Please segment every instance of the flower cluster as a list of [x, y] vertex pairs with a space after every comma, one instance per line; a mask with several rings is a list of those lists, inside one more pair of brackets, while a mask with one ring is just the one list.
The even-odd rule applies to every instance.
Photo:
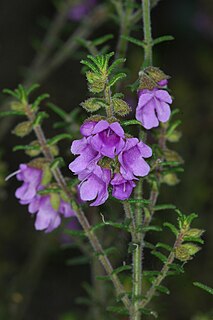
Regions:
[[110, 184], [112, 187], [112, 195], [119, 200], [124, 200], [129, 198], [135, 185], [135, 181], [140, 177], [146, 176], [151, 169], [144, 159], [149, 157], [153, 154], [151, 148], [136, 138], [127, 138], [121, 125], [117, 122], [109, 123], [107, 120], [93, 121], [88, 120], [81, 127], [82, 139], [73, 141], [71, 148], [73, 154], [78, 156], [74, 161], [70, 163], [69, 168], [73, 173], [77, 174], [80, 181], [79, 190], [82, 201], [89, 201], [94, 200], [90, 206], [98, 206], [104, 203], [107, 199], [109, 195], [108, 190]]
[[61, 221], [61, 215], [65, 217], [70, 217], [75, 216], [75, 212], [71, 208], [69, 203], [58, 197], [58, 203], [54, 206], [54, 201], [52, 194], [42, 195], [38, 194], [38, 192], [45, 188], [42, 184], [43, 170], [40, 168], [25, 164], [21, 164], [18, 171], [16, 172], [16, 176], [19, 181], [23, 181], [22, 186], [17, 189], [15, 195], [19, 200], [21, 204], [29, 205], [28, 209], [31, 214], [36, 214], [35, 227], [36, 230], [45, 230], [45, 232], [50, 232], [55, 229], [60, 225]]
[[139, 98], [138, 105], [136, 109], [136, 119], [141, 122], [145, 129], [150, 129], [159, 126], [159, 121], [164, 123], [168, 121], [170, 117], [171, 112], [170, 107], [171, 102], [172, 104], [172, 99], [169, 93], [162, 88], [167, 85], [167, 80], [163, 80], [158, 82], [156, 87], [150, 90], [148, 89], [143, 89], [138, 91]]

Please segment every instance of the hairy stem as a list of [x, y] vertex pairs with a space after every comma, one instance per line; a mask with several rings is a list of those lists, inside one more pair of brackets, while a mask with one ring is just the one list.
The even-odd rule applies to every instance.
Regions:
[[144, 51], [144, 66], [146, 67], [152, 65], [152, 41], [151, 22], [151, 18], [150, 13], [151, 9], [150, 4], [150, 0], [142, 0], [142, 7], [143, 21], [144, 39], [145, 44]]
[[[132, 303], [132, 319], [135, 320], [140, 320], [141, 314], [139, 307], [140, 297], [142, 293], [142, 234], [139, 228], [142, 224], [142, 207], [140, 202], [139, 202], [137, 203], [136, 204], [135, 214], [136, 232], [136, 240], [134, 244], [133, 253], [133, 282]], [[142, 180], [139, 180], [138, 184], [135, 191], [135, 199], [139, 201], [142, 197]]]
[[160, 285], [167, 275], [168, 272], [170, 268], [170, 266], [173, 262], [175, 258], [175, 249], [180, 246], [183, 240], [184, 235], [185, 234], [181, 233], [177, 236], [177, 238], [174, 244], [172, 252], [169, 255], [162, 269], [150, 288], [147, 292], [144, 298], [140, 304], [140, 307], [143, 308], [147, 306], [154, 296], [157, 290], [157, 287]]
[[[99, 241], [97, 237], [94, 233], [90, 224], [81, 208], [75, 202], [73, 208], [75, 210], [77, 218], [90, 242], [92, 246], [107, 274], [110, 278], [115, 288], [117, 295], [121, 297], [121, 299], [127, 310], [129, 310], [130, 306], [130, 302], [125, 290], [118, 277], [116, 274], [113, 274], [113, 268]], [[34, 126], [34, 131], [39, 142], [41, 146], [43, 153], [45, 157], [48, 161], [52, 162], [54, 158], [48, 145], [44, 134], [42, 129], [40, 125]], [[54, 168], [52, 171], [55, 179], [59, 186], [65, 193], [69, 199], [72, 199], [72, 194], [68, 188], [65, 180], [59, 168]], [[35, 116], [34, 112], [30, 108], [28, 105], [27, 110], [27, 115], [30, 120], [33, 121], [35, 120]]]

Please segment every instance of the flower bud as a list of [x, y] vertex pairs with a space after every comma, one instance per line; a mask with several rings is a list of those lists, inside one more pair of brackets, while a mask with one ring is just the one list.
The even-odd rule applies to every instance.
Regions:
[[119, 115], [122, 116], [124, 116], [130, 113], [131, 109], [129, 106], [124, 100], [116, 98], [113, 98], [112, 103], [113, 101], [114, 112]]
[[143, 71], [149, 76], [149, 77], [157, 83], [163, 80], [166, 80], [170, 78], [170, 77], [163, 72], [163, 71], [156, 67], [150, 66], [148, 67]]
[[87, 79], [89, 83], [89, 90], [94, 93], [99, 93], [103, 91], [105, 87], [106, 81], [106, 76], [97, 74], [93, 72], [89, 71], [86, 74]]
[[179, 131], [174, 130], [173, 133], [168, 136], [167, 139], [169, 142], [178, 142], [180, 139], [182, 135], [183, 134]]
[[25, 150], [25, 153], [29, 156], [33, 157], [38, 156], [41, 152], [40, 145], [38, 141], [36, 140], [33, 141], [28, 145], [36, 148], [36, 149], [29, 150]]
[[180, 181], [175, 173], [170, 173], [163, 175], [163, 176], [161, 180], [161, 182], [166, 184], [170, 186], [174, 186], [178, 184]]
[[164, 149], [164, 154], [166, 161], [171, 162], [177, 162], [182, 163], [184, 162], [182, 158], [176, 151], [168, 149], [166, 149], [165, 151]]
[[43, 172], [41, 184], [44, 186], [49, 184], [51, 182], [52, 178], [52, 173], [49, 167], [49, 164], [45, 164], [42, 169], [43, 169]]
[[90, 98], [88, 99], [82, 103], [81, 104], [82, 107], [88, 112], [94, 112], [100, 109], [101, 107], [102, 106], [98, 103], [96, 98]]
[[54, 157], [59, 155], [59, 149], [57, 145], [52, 145], [50, 146], [49, 147], [51, 152]]
[[176, 259], [177, 259], [184, 262], [190, 260], [191, 258], [191, 257], [188, 250], [182, 245], [178, 247], [175, 250], [175, 255]]
[[192, 256], [196, 254], [201, 248], [195, 244], [191, 243], [186, 243], [181, 245], [175, 249], [175, 257], [181, 261], [185, 261], [190, 260]]
[[58, 211], [60, 204], [60, 199], [61, 201], [60, 196], [58, 193], [51, 193], [50, 196], [50, 202], [54, 210]]
[[185, 237], [193, 237], [198, 238], [202, 236], [202, 234], [206, 231], [199, 229], [193, 228], [189, 230], [185, 233]]
[[20, 102], [13, 101], [10, 105], [11, 110], [16, 111], [20, 111], [18, 112], [23, 111], [21, 112], [25, 111], [26, 108], [24, 104]]
[[17, 136], [22, 137], [24, 137], [28, 135], [32, 130], [32, 125], [31, 121], [26, 121], [21, 123], [20, 123], [16, 126], [12, 132]]

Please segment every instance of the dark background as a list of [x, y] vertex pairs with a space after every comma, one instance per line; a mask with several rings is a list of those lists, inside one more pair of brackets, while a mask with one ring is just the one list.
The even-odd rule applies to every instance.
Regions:
[[[211, 296], [192, 285], [192, 281], [199, 281], [212, 286], [213, 217], [212, 212], [213, 207], [212, 166], [213, 87], [213, 2], [209, 0], [162, 0], [153, 11], [153, 37], [170, 33], [175, 37], [175, 41], [159, 45], [154, 51], [155, 64], [161, 67], [172, 76], [170, 86], [175, 97], [174, 105], [181, 110], [180, 117], [182, 121], [182, 139], [175, 147], [185, 160], [185, 171], [181, 176], [181, 183], [171, 189], [167, 186], [162, 188], [161, 202], [174, 203], [185, 213], [195, 212], [199, 213], [199, 220], [196, 225], [206, 230], [204, 248], [186, 267], [185, 275], [169, 280], [167, 284], [171, 290], [171, 296], [161, 296], [154, 306], [159, 311], [160, 319], [191, 320], [202, 320], [213, 319], [209, 315], [213, 308]], [[15, 314], [17, 307], [22, 301], [21, 291], [32, 297], [29, 303], [23, 319], [36, 320], [65, 320], [65, 314], [72, 308], [77, 316], [69, 319], [80, 319], [82, 308], [74, 305], [74, 298], [84, 293], [80, 283], [89, 280], [89, 266], [67, 267], [66, 260], [72, 255], [79, 253], [74, 250], [60, 250], [60, 230], [48, 236], [34, 231], [33, 221], [28, 214], [26, 208], [20, 206], [14, 196], [14, 192], [18, 185], [14, 180], [10, 180], [6, 185], [1, 187], [0, 218], [0, 320], [10, 319], [8, 313]], [[51, 19], [56, 11], [51, 1], [31, 0], [4, 1], [0, 0], [0, 89], [13, 88], [23, 80], [26, 71], [36, 54], [32, 44], [35, 40], [43, 37], [44, 31], [41, 26], [44, 17]], [[51, 93], [51, 100], [68, 111], [76, 107], [86, 96], [86, 86], [84, 77], [80, 73], [81, 67], [78, 60], [71, 58], [42, 83], [42, 91]], [[0, 127], [2, 172], [5, 164], [9, 173], [16, 170], [20, 162], [26, 160], [21, 153], [12, 153], [12, 147], [20, 141], [8, 131], [2, 137], [1, 130], [7, 120]], [[141, 62], [141, 51], [130, 45], [128, 67], [134, 71]], [[98, 30], [98, 34], [117, 33], [117, 27], [110, 22]], [[76, 27], [74, 23], [67, 20], [68, 28]], [[1, 102], [5, 101], [2, 95]], [[29, 267], [28, 263], [34, 267]]]

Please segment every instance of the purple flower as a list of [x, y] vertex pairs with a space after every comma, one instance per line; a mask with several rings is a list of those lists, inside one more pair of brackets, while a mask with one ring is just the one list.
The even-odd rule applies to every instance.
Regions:
[[87, 168], [89, 167], [93, 167], [101, 157], [100, 153], [94, 149], [91, 145], [91, 138], [85, 138], [85, 137], [82, 139], [73, 141], [71, 148], [71, 152], [74, 154], [79, 154], [79, 155], [74, 161], [70, 163], [69, 168], [70, 170], [76, 174], [78, 174], [83, 171]]
[[[165, 90], [155, 88], [152, 90], [145, 89], [139, 91], [139, 98], [138, 105], [136, 109], [136, 119], [141, 122], [143, 126], [147, 129], [150, 129], [154, 127], [158, 127], [159, 123], [159, 121], [163, 122], [163, 123], [169, 120], [171, 112], [170, 107], [171, 102], [172, 104], [172, 99], [168, 92]], [[166, 85], [166, 84], [165, 80], [164, 83], [160, 83], [160, 85]]]
[[116, 173], [111, 181], [111, 185], [113, 186], [112, 195], [114, 197], [120, 200], [125, 200], [129, 198], [131, 194], [133, 189], [136, 185], [133, 180], [126, 180], [120, 173]]
[[43, 230], [47, 233], [51, 232], [59, 226], [61, 222], [61, 215], [62, 215], [66, 218], [70, 217], [75, 216], [75, 212], [72, 210], [70, 205], [66, 202], [62, 200], [61, 199], [60, 205], [58, 210], [56, 210], [52, 207], [50, 199], [50, 195], [43, 196], [39, 195], [38, 195], [34, 197], [34, 198], [30, 203], [28, 208], [30, 213], [33, 214], [37, 213], [36, 216], [35, 225], [35, 229], [38, 230]]
[[[117, 156], [123, 148], [125, 144], [124, 139], [125, 137], [123, 129], [119, 123], [115, 122], [110, 124], [105, 120], [100, 120], [92, 129], [91, 125], [90, 133], [92, 136], [90, 142], [92, 147], [101, 154], [110, 158], [115, 158], [116, 154]], [[80, 130], [84, 132], [84, 127]], [[89, 134], [89, 129], [88, 132]]]
[[20, 201], [21, 204], [26, 204], [30, 202], [35, 196], [37, 192], [41, 187], [42, 175], [43, 174], [42, 170], [25, 164], [21, 164], [17, 173], [16, 176], [19, 181], [23, 181], [23, 182], [22, 186], [17, 189], [15, 195]]
[[127, 180], [131, 180], [135, 179], [135, 176], [139, 176], [141, 177], [145, 176], [149, 173], [150, 169], [149, 165], [147, 163], [144, 159], [145, 158], [151, 157], [152, 153], [152, 152], [151, 148], [141, 141], [140, 141], [136, 138], [129, 138], [126, 140], [126, 144], [124, 148], [121, 152], [118, 157], [118, 159], [121, 165], [120, 170], [120, 172], [125, 179]]
[[111, 178], [111, 174], [110, 170], [105, 168], [101, 168], [100, 166], [95, 166], [95, 168], [90, 173], [86, 172], [86, 174], [82, 176], [83, 181], [80, 183], [79, 188], [80, 196], [83, 201], [89, 201], [96, 200], [90, 204], [92, 205], [90, 206], [98, 206], [102, 204], [107, 200], [108, 196], [108, 186]]
[[68, 14], [68, 17], [72, 20], [76, 21], [80, 21], [83, 17], [87, 15], [95, 5], [97, 1], [98, 0], [82, 0], [84, 1], [80, 1], [80, 3], [72, 7]]

